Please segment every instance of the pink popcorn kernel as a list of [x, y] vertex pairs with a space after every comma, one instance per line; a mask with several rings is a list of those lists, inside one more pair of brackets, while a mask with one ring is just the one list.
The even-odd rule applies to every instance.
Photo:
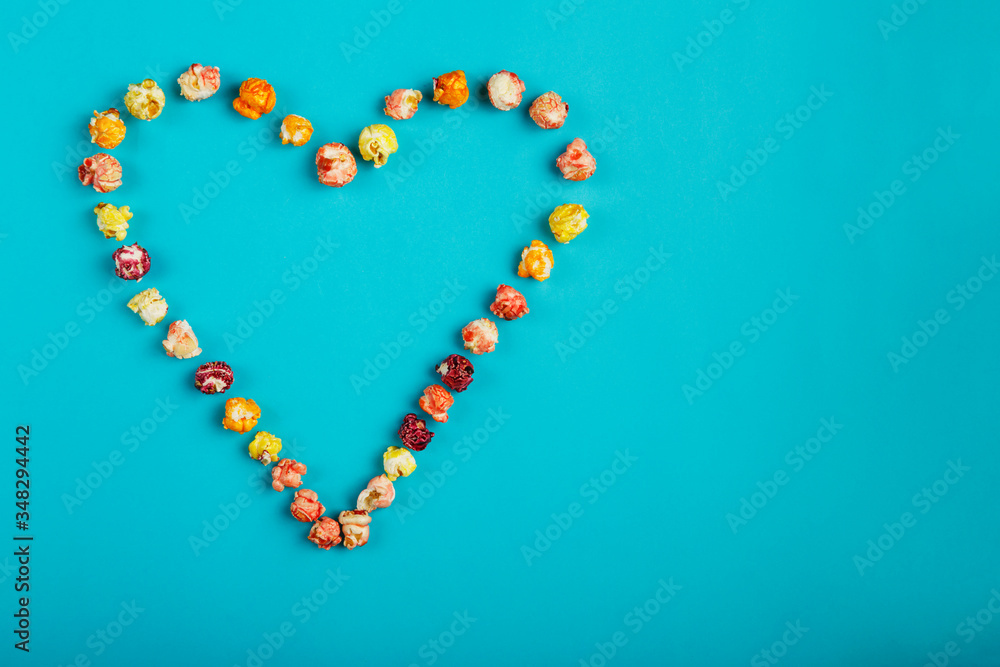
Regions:
[[307, 466], [304, 464], [291, 459], [282, 458], [271, 471], [272, 477], [272, 488], [279, 492], [283, 491], [286, 487], [296, 489], [302, 484], [301, 476], [307, 473]]
[[332, 547], [340, 544], [342, 540], [340, 524], [334, 519], [330, 517], [322, 516], [311, 527], [307, 539], [315, 544], [321, 549], [328, 550]]
[[92, 185], [95, 190], [102, 193], [110, 192], [118, 188], [122, 183], [122, 167], [117, 159], [105, 153], [98, 153], [90, 157], [85, 158], [83, 162], [78, 168], [78, 175], [83, 186]]
[[414, 451], [420, 451], [424, 450], [435, 434], [428, 430], [425, 421], [418, 418], [415, 413], [410, 413], [405, 416], [402, 424], [398, 432], [399, 437], [405, 446]]
[[489, 98], [494, 107], [502, 111], [507, 111], [517, 107], [522, 102], [522, 94], [525, 90], [525, 83], [515, 74], [504, 69], [490, 77], [487, 88]]
[[385, 96], [385, 105], [384, 113], [392, 118], [396, 120], [403, 120], [411, 118], [417, 110], [419, 102], [422, 100], [422, 93], [414, 89], [397, 89], [388, 96]]
[[357, 167], [356, 162], [349, 148], [343, 144], [334, 142], [322, 145], [318, 150], [315, 160], [317, 167], [318, 180], [323, 184], [333, 187], [342, 187], [352, 181], [357, 173]]
[[199, 366], [195, 373], [195, 387], [205, 394], [223, 393], [230, 388], [234, 380], [234, 375], [232, 369], [227, 363], [219, 361], [207, 362]]
[[435, 368], [435, 371], [440, 374], [442, 383], [454, 391], [459, 393], [465, 391], [473, 380], [474, 368], [470, 361], [461, 355], [451, 354]]
[[150, 269], [150, 258], [147, 251], [136, 243], [128, 246], [122, 246], [113, 253], [116, 275], [123, 279], [140, 281]]
[[357, 509], [369, 512], [379, 508], [386, 508], [390, 506], [395, 496], [395, 491], [392, 483], [384, 473], [370, 480], [366, 488], [361, 493], [358, 498]]
[[497, 289], [495, 300], [490, 307], [491, 312], [495, 315], [509, 321], [517, 319], [528, 313], [529, 309], [526, 304], [526, 300], [522, 293], [510, 286], [502, 284]]
[[562, 101], [561, 97], [554, 92], [550, 91], [543, 94], [534, 100], [529, 109], [529, 116], [538, 126], [544, 129], [557, 129], [563, 125], [568, 115], [568, 104]]
[[342, 532], [344, 536], [344, 546], [350, 550], [366, 544], [369, 538], [369, 525], [371, 522], [371, 518], [367, 512], [363, 510], [346, 510], [341, 512], [338, 518], [342, 528]]
[[462, 330], [462, 337], [464, 342], [465, 348], [475, 354], [485, 354], [493, 351], [498, 340], [498, 333], [496, 325], [490, 320], [486, 318], [480, 318], [469, 323]]
[[308, 489], [301, 489], [296, 491], [294, 499], [290, 506], [290, 510], [293, 517], [302, 522], [310, 522], [318, 520], [321, 515], [325, 512], [325, 508], [318, 500], [318, 496], [315, 492]]
[[594, 157], [587, 149], [585, 142], [581, 138], [576, 138], [568, 145], [566, 151], [557, 158], [557, 165], [566, 180], [583, 181], [592, 176], [596, 170], [596, 161]]

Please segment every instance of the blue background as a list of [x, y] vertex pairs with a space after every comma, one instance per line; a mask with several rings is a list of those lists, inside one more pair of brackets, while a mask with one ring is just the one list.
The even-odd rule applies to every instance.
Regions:
[[[997, 333], [1000, 281], [989, 282], [959, 310], [951, 292], [998, 252], [996, 5], [930, 0], [891, 33], [892, 2], [515, 2], [492, 8], [459, 3], [195, 3], [98, 5], [77, 0], [64, 5], [8, 1], [0, 12], [6, 92], [5, 215], [2, 223], [4, 479], [14, 478], [14, 425], [31, 424], [32, 652], [23, 656], [5, 626], [2, 664], [177, 665], [290, 665], [312, 660], [379, 665], [603, 664], [616, 634], [613, 664], [762, 665], [769, 650], [787, 665], [921, 665], [955, 641], [953, 665], [1000, 665], [1000, 618], [970, 634], [959, 625], [985, 607], [1000, 583], [997, 561]], [[370, 544], [359, 550], [318, 551], [287, 513], [290, 498], [261, 484], [268, 472], [245, 455], [248, 439], [219, 427], [225, 397], [253, 396], [264, 409], [259, 427], [281, 436], [332, 514], [352, 505], [442, 357], [460, 351], [459, 328], [483, 315], [501, 281], [525, 291], [531, 315], [501, 326], [497, 351], [474, 359], [476, 375], [389, 508], [375, 513]], [[91, 111], [121, 105], [126, 85], [155, 77], [169, 96], [163, 116], [146, 124], [125, 114], [124, 186], [105, 196], [77, 183]], [[390, 121], [401, 148], [378, 172], [360, 160], [356, 181], [339, 191], [316, 183], [315, 148], [331, 140], [355, 146], [361, 127]], [[554, 247], [556, 268], [545, 284], [515, 277], [519, 250], [535, 237], [553, 244], [545, 220], [554, 203], [582, 203], [591, 214], [589, 230], [567, 246]], [[110, 255], [119, 244], [98, 234], [91, 209], [100, 201], [133, 207], [128, 239], [149, 249], [153, 269], [139, 287], [114, 278]], [[278, 94], [274, 113], [252, 122], [230, 108], [237, 86], [250, 75], [270, 80]], [[221, 66], [223, 90], [200, 104], [179, 98], [175, 79], [192, 61]], [[477, 92], [460, 114], [429, 102], [432, 75], [463, 68]], [[528, 83], [523, 106], [507, 114], [493, 110], [478, 88], [503, 67]], [[598, 173], [584, 184], [562, 181], [554, 160], [577, 135], [596, 152]], [[195, 360], [169, 360], [160, 349], [168, 321], [189, 319], [206, 352]], [[237, 382], [227, 396], [202, 396], [191, 385], [195, 366], [219, 358], [234, 366]], [[526, 116], [529, 101], [550, 89], [571, 105], [564, 128], [542, 132]], [[171, 305], [166, 322], [146, 328], [124, 303], [147, 287], [157, 287]], [[283, 146], [267, 134], [287, 112], [309, 117], [316, 132], [306, 147]], [[382, 114], [383, 96], [402, 86], [425, 91], [415, 118], [395, 123]], [[909, 362], [894, 367], [887, 357], [940, 309], [948, 319]], [[844, 231], [897, 178], [906, 189], [861, 236]], [[961, 136], [914, 182], [904, 164], [933, 145], [939, 129]], [[815, 436], [824, 418], [843, 426], [804, 466], [786, 455]], [[952, 461], [969, 468], [934, 504], [913, 498], [942, 478]], [[7, 555], [0, 598], [9, 625], [16, 598]], [[680, 587], [669, 601], [637, 615], [662, 582]], [[719, 194], [734, 168], [754, 173], [734, 192]], [[779, 289], [798, 297], [783, 315], [768, 312]], [[717, 377], [701, 395], [684, 394], [701, 370]], [[259, 648], [284, 624], [293, 631], [275, 652]], [[868, 567], [857, 563], [880, 537], [889, 548]], [[645, 271], [651, 247], [671, 255], [659, 271]], [[882, 535], [908, 511], [914, 519], [899, 539]], [[113, 624], [132, 602], [143, 611], [123, 630]], [[325, 261], [311, 263], [319, 238], [338, 247]], [[822, 86], [833, 95], [811, 111], [799, 109]], [[37, 375], [24, 374], [36, 351], [52, 356]], [[2, 534], [13, 534], [13, 502], [6, 501]], [[493, 409], [504, 416], [495, 434], [483, 431]], [[193, 548], [213, 521], [225, 529]], [[808, 116], [790, 136], [783, 117]], [[764, 165], [743, 164], [766, 143]]]

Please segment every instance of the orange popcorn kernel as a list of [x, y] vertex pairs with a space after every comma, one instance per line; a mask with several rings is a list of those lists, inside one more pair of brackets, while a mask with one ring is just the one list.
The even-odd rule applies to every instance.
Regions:
[[225, 406], [225, 416], [222, 423], [225, 428], [241, 434], [247, 432], [255, 427], [261, 414], [259, 406], [251, 399], [245, 399], [241, 397], [234, 397], [227, 400]]
[[433, 101], [454, 109], [462, 105], [468, 100], [469, 92], [464, 71], [457, 70], [439, 76], [433, 79], [434, 88]]
[[276, 100], [276, 96], [273, 88], [266, 80], [257, 78], [249, 78], [242, 83], [239, 90], [239, 96], [233, 102], [233, 106], [236, 111], [247, 118], [258, 119], [263, 114], [269, 113], [274, 107]]

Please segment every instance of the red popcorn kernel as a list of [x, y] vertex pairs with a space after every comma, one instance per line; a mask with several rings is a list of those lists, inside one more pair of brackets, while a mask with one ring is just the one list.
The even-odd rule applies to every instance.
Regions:
[[347, 510], [340, 513], [338, 518], [342, 528], [342, 532], [344, 536], [344, 546], [349, 550], [366, 544], [369, 538], [369, 525], [371, 522], [371, 518], [367, 512], [363, 510]]
[[318, 149], [315, 160], [317, 167], [318, 180], [323, 184], [333, 187], [342, 187], [353, 180], [357, 172], [356, 162], [350, 151], [344, 144], [334, 142], [325, 144]]
[[378, 508], [386, 508], [390, 506], [395, 496], [395, 491], [392, 483], [384, 473], [369, 481], [367, 488], [362, 491], [358, 498], [357, 509], [369, 512], [373, 511]]
[[318, 520], [320, 516], [324, 513], [325, 507], [318, 500], [317, 494], [313, 491], [306, 489], [301, 489], [296, 491], [294, 499], [290, 507], [291, 513], [296, 519], [302, 522], [310, 522]]
[[452, 390], [460, 393], [466, 390], [473, 380], [474, 368], [470, 361], [461, 355], [451, 354], [441, 363], [434, 369], [442, 376], [441, 381]]
[[557, 158], [557, 166], [567, 180], [582, 181], [592, 176], [596, 170], [596, 160], [588, 150], [584, 141], [577, 137], [568, 145], [566, 151]]
[[92, 185], [95, 190], [102, 193], [110, 192], [118, 188], [122, 183], [122, 167], [117, 159], [105, 153], [98, 153], [90, 157], [85, 158], [83, 162], [78, 168], [78, 175], [83, 186]]
[[330, 517], [323, 516], [311, 526], [307, 539], [315, 544], [321, 549], [328, 550], [332, 547], [342, 543], [340, 523]]
[[291, 459], [284, 458], [280, 460], [272, 470], [272, 487], [279, 492], [283, 491], [286, 487], [296, 489], [302, 484], [301, 476], [307, 473], [307, 466], [304, 464]]
[[549, 91], [536, 98], [529, 108], [529, 116], [538, 126], [544, 129], [556, 129], [562, 127], [568, 115], [568, 104], [562, 101], [561, 97], [554, 92]]
[[496, 325], [487, 318], [480, 318], [469, 323], [462, 330], [462, 336], [464, 343], [466, 349], [477, 355], [492, 352], [495, 348], [498, 338], [498, 333]]
[[528, 313], [529, 309], [526, 304], [526, 300], [522, 293], [510, 286], [502, 284], [498, 286], [494, 303], [490, 307], [491, 312], [495, 315], [509, 321], [517, 319]]
[[147, 251], [136, 243], [128, 246], [122, 246], [113, 253], [116, 275], [123, 279], [140, 281], [150, 269], [150, 258]]
[[195, 374], [195, 387], [205, 394], [223, 393], [231, 387], [234, 379], [234, 375], [231, 368], [227, 363], [219, 361], [205, 363], [198, 367]]
[[424, 389], [424, 394], [418, 401], [420, 408], [429, 414], [435, 421], [443, 423], [448, 422], [448, 417], [447, 410], [453, 405], [454, 400], [450, 393], [443, 387], [439, 385], [431, 385]]
[[414, 451], [420, 451], [424, 450], [433, 437], [434, 433], [428, 430], [425, 421], [416, 417], [415, 413], [410, 413], [405, 416], [402, 424], [398, 432], [399, 437], [405, 446]]

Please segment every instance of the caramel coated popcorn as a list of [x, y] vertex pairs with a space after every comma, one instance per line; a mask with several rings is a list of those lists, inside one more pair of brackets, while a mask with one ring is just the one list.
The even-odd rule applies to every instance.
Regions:
[[106, 239], [114, 238], [119, 241], [125, 240], [129, 226], [128, 222], [133, 216], [127, 205], [120, 208], [110, 204], [104, 203], [99, 203], [94, 209], [97, 219], [97, 226]]
[[468, 100], [469, 92], [464, 71], [456, 70], [441, 75], [433, 80], [434, 91], [432, 100], [443, 105], [448, 105], [452, 110], [462, 105]]
[[258, 119], [262, 115], [271, 112], [276, 102], [276, 97], [274, 89], [266, 80], [257, 78], [249, 78], [242, 83], [239, 90], [239, 95], [233, 102], [234, 109], [243, 116], [252, 119]]
[[294, 146], [301, 146], [308, 142], [313, 132], [313, 128], [310, 122], [303, 117], [289, 113], [283, 120], [280, 130], [280, 135], [283, 145], [290, 143]]
[[523, 277], [532, 277], [542, 282], [547, 279], [554, 264], [554, 259], [551, 251], [546, 244], [538, 240], [533, 240], [529, 246], [523, 249], [521, 262], [518, 267], [518, 276]]
[[462, 330], [462, 336], [465, 348], [473, 353], [478, 355], [492, 352], [495, 348], [498, 338], [497, 325], [487, 318], [480, 318], [469, 323]]
[[141, 84], [129, 84], [128, 91], [124, 98], [125, 106], [131, 114], [138, 119], [147, 121], [157, 118], [161, 113], [165, 104], [165, 94], [153, 79], [144, 79]]
[[234, 397], [227, 400], [225, 406], [225, 414], [222, 423], [225, 428], [241, 434], [249, 431], [255, 427], [261, 414], [261, 410], [254, 400], [240, 397]]
[[126, 135], [126, 128], [117, 109], [111, 108], [103, 112], [93, 111], [94, 118], [90, 119], [88, 127], [92, 143], [96, 143], [99, 147], [110, 150], [118, 146]]

